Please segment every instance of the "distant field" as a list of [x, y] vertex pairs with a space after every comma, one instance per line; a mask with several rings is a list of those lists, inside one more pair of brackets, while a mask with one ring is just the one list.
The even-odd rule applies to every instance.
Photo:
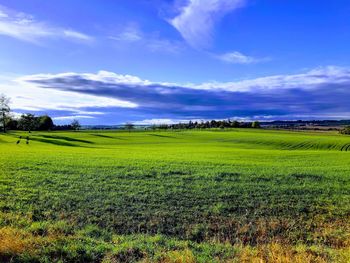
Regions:
[[350, 136], [339, 135], [334, 132], [299, 132], [233, 129], [220, 131], [128, 132], [109, 131], [55, 132], [32, 132], [28, 146], [24, 138], [17, 146], [19, 136], [27, 137], [28, 133], [13, 132], [0, 136], [0, 261], [57, 262], [254, 262], [350, 262]]

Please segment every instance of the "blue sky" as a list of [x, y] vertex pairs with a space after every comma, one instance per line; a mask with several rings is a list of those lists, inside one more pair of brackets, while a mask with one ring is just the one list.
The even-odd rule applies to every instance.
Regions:
[[76, 117], [84, 124], [116, 124], [128, 122], [143, 123], [165, 123], [189, 120], [223, 119], [230, 118], [242, 120], [307, 119], [350, 119], [350, 107], [348, 103], [350, 96], [350, 15], [350, 3], [346, 0], [329, 1], [261, 0], [143, 0], [134, 1], [120, 0], [65, 0], [55, 1], [33, 0], [0, 0], [0, 93], [4, 93], [11, 97], [14, 114], [26, 112], [52, 115], [56, 123], [68, 123]]

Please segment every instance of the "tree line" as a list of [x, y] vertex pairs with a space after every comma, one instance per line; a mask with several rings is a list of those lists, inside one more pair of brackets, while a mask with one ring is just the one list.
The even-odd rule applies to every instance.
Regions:
[[0, 95], [0, 122], [3, 132], [6, 132], [8, 130], [21, 130], [30, 132], [33, 131], [39, 131], [62, 130], [79, 130], [81, 126], [80, 127], [79, 121], [75, 120], [69, 125], [55, 125], [51, 117], [47, 115], [37, 116], [33, 114], [29, 113], [23, 114], [18, 118], [13, 117], [9, 104], [10, 104], [10, 99], [4, 95]]
[[229, 120], [216, 120], [197, 122], [189, 121], [188, 123], [168, 124], [156, 125], [151, 128], [158, 129], [203, 129], [218, 128], [222, 129], [227, 128], [260, 128], [261, 126], [259, 121], [247, 122], [238, 122], [240, 121], [233, 120], [227, 119]]
[[343, 128], [339, 131], [340, 134], [349, 135], [350, 135], [350, 126], [347, 126]]
[[30, 132], [33, 131], [40, 131], [63, 130], [79, 130], [81, 126], [77, 120], [73, 120], [72, 124], [66, 125], [55, 125], [51, 117], [47, 115], [38, 116], [28, 113], [22, 114], [19, 118], [15, 118], [8, 116], [5, 121], [5, 129], [3, 129], [6, 133], [6, 130], [21, 130]]

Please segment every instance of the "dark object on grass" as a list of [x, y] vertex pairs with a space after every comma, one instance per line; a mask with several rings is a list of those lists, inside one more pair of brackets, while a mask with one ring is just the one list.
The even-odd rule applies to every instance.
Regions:
[[20, 140], [18, 140], [16, 144], [19, 144], [20, 142]]

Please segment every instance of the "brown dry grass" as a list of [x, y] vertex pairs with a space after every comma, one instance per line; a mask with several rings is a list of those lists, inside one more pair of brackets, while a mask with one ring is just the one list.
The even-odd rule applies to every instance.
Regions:
[[240, 252], [238, 258], [238, 262], [247, 263], [322, 263], [331, 262], [327, 259], [327, 255], [312, 251], [307, 249], [298, 251], [294, 248], [280, 245], [280, 244], [275, 243], [269, 245], [257, 247], [256, 248], [248, 247], [243, 247]]
[[[272, 242], [269, 244], [262, 244], [255, 246], [243, 245], [236, 245], [232, 247], [236, 252], [233, 258], [221, 262], [258, 263], [326, 263], [330, 262], [345, 263], [350, 263], [350, 248], [349, 235], [342, 233], [341, 241], [331, 246], [313, 246], [299, 245], [293, 246], [279, 242]], [[27, 254], [40, 256], [44, 247], [59, 241], [61, 237], [57, 234], [44, 236], [35, 235], [27, 231], [11, 227], [2, 227], [0, 230], [0, 262], [9, 262], [11, 258], [23, 254]], [[159, 263], [193, 263], [197, 262], [196, 253], [189, 248], [185, 248], [180, 250], [163, 251], [160, 255]], [[333, 224], [329, 229], [324, 227], [318, 234], [320, 239], [328, 242], [332, 241], [331, 237], [334, 237], [338, 233]], [[144, 262], [155, 262], [146, 258], [151, 255], [144, 254], [146, 252], [141, 250], [136, 252], [143, 254]], [[120, 262], [115, 258], [106, 256], [103, 262]], [[133, 250], [128, 253], [134, 255], [135, 251]], [[340, 240], [338, 235], [336, 240]]]
[[7, 254], [9, 255], [20, 254], [33, 248], [33, 245], [29, 236], [22, 231], [9, 227], [4, 227], [0, 229], [0, 254]]

